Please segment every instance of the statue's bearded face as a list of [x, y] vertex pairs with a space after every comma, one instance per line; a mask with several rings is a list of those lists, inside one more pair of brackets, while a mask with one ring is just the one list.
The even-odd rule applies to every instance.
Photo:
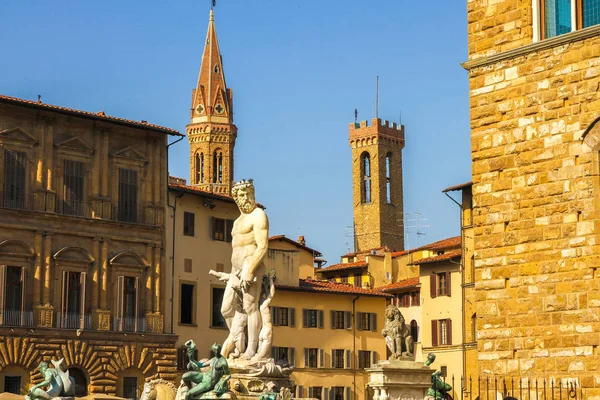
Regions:
[[240, 188], [236, 190], [234, 195], [234, 199], [238, 207], [242, 213], [247, 214], [251, 213], [256, 207], [256, 203], [254, 194], [254, 190], [250, 187], [246, 187], [244, 188]]

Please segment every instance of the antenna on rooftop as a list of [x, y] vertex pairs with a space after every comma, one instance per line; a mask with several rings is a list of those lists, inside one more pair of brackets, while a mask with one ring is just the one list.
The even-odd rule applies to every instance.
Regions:
[[355, 123], [357, 122], [358, 116], [358, 111], [355, 107], [354, 113]]
[[349, 246], [349, 242], [348, 239], [351, 238], [354, 240], [353, 226], [346, 226], [346, 232], [345, 236], [346, 240], [346, 245], [347, 253], [350, 253], [351, 250]]
[[402, 113], [400, 109], [399, 118], [399, 125], [402, 125]]
[[375, 99], [376, 105], [376, 118], [378, 118], [378, 84], [379, 78], [377, 74], [376, 79], [376, 101]]
[[216, 5], [216, 0], [211, 0], [211, 11]]

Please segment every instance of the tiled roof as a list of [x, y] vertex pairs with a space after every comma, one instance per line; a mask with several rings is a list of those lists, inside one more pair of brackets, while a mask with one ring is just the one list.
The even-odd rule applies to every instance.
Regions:
[[419, 283], [419, 277], [415, 277], [403, 280], [390, 284], [380, 287], [376, 288], [376, 290], [378, 290], [386, 292], [391, 292], [400, 289], [408, 288], [417, 286]]
[[299, 286], [276, 285], [277, 289], [289, 291], [316, 292], [320, 292], [334, 294], [352, 294], [368, 296], [386, 297], [390, 297], [392, 296], [376, 289], [366, 289], [349, 284], [326, 281], [311, 280], [299, 279]]
[[373, 248], [358, 252], [354, 252], [343, 255], [341, 256], [344, 257], [354, 257], [360, 255], [371, 255], [374, 251], [379, 254], [376, 255], [382, 255], [381, 252], [388, 252], [391, 250], [386, 246], [381, 246], [383, 247], [379, 247]]
[[468, 182], [453, 186], [447, 188], [442, 191], [444, 193], [451, 191], [455, 191], [464, 189], [473, 185], [473, 182], [471, 181], [469, 182]]
[[396, 257], [423, 250], [433, 250], [431, 251], [439, 250], [443, 250], [455, 247], [459, 247], [461, 244], [461, 237], [459, 236], [449, 238], [445, 239], [428, 244], [419, 247], [414, 249], [397, 252], [392, 252], [392, 257]]
[[460, 257], [462, 253], [463, 252], [459, 249], [447, 253], [414, 261], [410, 264], [422, 264], [439, 262], [448, 260], [459, 257]]
[[299, 248], [301, 248], [310, 252], [315, 256], [322, 256], [321, 252], [320, 252], [309, 247], [289, 238], [284, 235], [277, 235], [269, 238], [269, 241], [281, 240], [291, 244]]
[[217, 200], [221, 200], [226, 202], [235, 203], [234, 199], [231, 197], [223, 195], [211, 193], [192, 186], [187, 185], [173, 184], [169, 184], [169, 190], [177, 191], [189, 194], [199, 195]]
[[2, 95], [0, 95], [0, 102], [33, 108], [51, 110], [65, 114], [74, 115], [84, 118], [106, 121], [138, 128], [148, 129], [176, 136], [184, 136], [183, 134], [173, 129], [149, 123], [145, 121], [137, 121], [105, 115], [103, 111], [95, 113], [59, 106], [28, 100]]
[[318, 272], [325, 272], [350, 269], [360, 268], [364, 267], [368, 265], [367, 261], [363, 260], [364, 261], [360, 261], [349, 263], [344, 263], [336, 264], [323, 268], [315, 270]]

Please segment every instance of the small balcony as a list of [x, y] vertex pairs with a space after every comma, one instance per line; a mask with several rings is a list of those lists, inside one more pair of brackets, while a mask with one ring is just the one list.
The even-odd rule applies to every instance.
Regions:
[[17, 327], [21, 326], [25, 327], [29, 327], [33, 326], [33, 311], [10, 310], [4, 309], [6, 310], [0, 310], [0, 325], [10, 327]]
[[77, 313], [56, 313], [56, 328], [73, 329], [91, 329], [92, 324], [91, 322], [92, 320], [91, 315], [87, 314]]
[[80, 201], [75, 201], [73, 200], [69, 201], [59, 200], [57, 203], [57, 207], [56, 212], [60, 214], [75, 216], [89, 217], [91, 214], [90, 208], [86, 202]]
[[9, 192], [3, 191], [5, 192], [0, 191], [0, 208], [6, 208], [22, 210], [34, 210], [34, 201], [33, 196], [26, 195], [22, 193], [15, 192], [13, 191]]
[[113, 331], [122, 332], [147, 332], [147, 327], [146, 318], [142, 317], [115, 317], [114, 320]]

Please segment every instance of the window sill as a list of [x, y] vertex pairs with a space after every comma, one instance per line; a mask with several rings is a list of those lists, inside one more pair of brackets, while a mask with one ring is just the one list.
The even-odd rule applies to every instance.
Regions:
[[195, 323], [187, 323], [179, 322], [178, 324], [179, 326], [190, 327], [196, 327], [199, 326]]
[[596, 25], [582, 29], [550, 38], [541, 40], [521, 47], [496, 54], [467, 61], [461, 64], [467, 71], [475, 68], [487, 66], [496, 63], [521, 56], [524, 56], [534, 52], [538, 52], [577, 41], [583, 40], [600, 35], [600, 25]]

